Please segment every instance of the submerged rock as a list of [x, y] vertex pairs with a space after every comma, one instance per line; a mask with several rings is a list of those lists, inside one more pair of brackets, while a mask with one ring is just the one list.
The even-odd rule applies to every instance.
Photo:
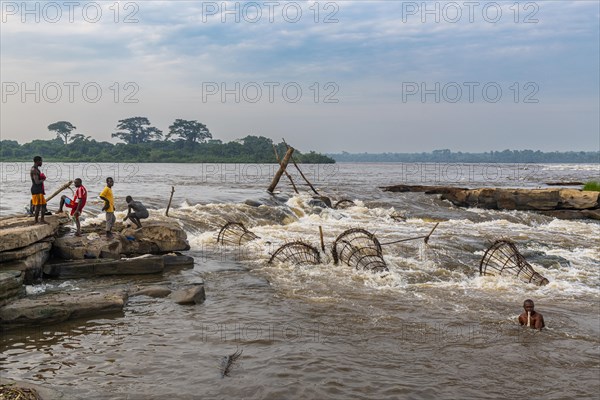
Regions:
[[204, 302], [206, 297], [205, 294], [204, 283], [195, 283], [179, 289], [171, 293], [169, 296], [175, 303], [183, 305], [188, 304], [200, 304]]
[[130, 292], [130, 297], [139, 296], [143, 295], [155, 298], [162, 298], [167, 296], [173, 292], [169, 289], [161, 286], [147, 286], [149, 287], [138, 288]]

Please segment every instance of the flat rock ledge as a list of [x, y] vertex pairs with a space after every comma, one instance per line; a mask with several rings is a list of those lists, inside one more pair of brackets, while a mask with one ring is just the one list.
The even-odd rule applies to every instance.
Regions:
[[128, 297], [127, 290], [104, 290], [89, 292], [66, 292], [45, 294], [38, 296], [19, 299], [0, 308], [0, 326], [3, 330], [31, 326], [45, 325], [73, 319], [89, 317], [111, 313], [121, 312]]
[[180, 255], [144, 255], [139, 257], [118, 259], [95, 259], [64, 261], [55, 261], [46, 263], [43, 268], [44, 275], [48, 277], [60, 279], [91, 278], [101, 276], [120, 275], [141, 275], [161, 273], [170, 268], [193, 268], [194, 262], [192, 257]]
[[534, 211], [558, 218], [565, 219], [593, 219], [600, 220], [600, 192], [558, 188], [540, 189], [481, 188], [477, 189], [470, 189], [457, 187], [437, 186], [427, 186], [395, 185], [393, 186], [381, 187], [382, 190], [392, 192], [421, 192], [427, 194], [440, 194], [442, 199], [447, 200], [460, 207], [475, 207], [487, 209], [515, 210]]

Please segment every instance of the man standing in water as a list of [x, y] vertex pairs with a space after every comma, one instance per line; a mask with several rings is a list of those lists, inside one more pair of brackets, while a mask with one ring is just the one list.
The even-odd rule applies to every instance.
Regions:
[[545, 327], [543, 316], [539, 313], [534, 310], [534, 303], [530, 298], [524, 301], [523, 307], [525, 311], [519, 316], [519, 321], [520, 325], [525, 325], [531, 328], [540, 330]]
[[34, 224], [37, 224], [39, 218], [39, 223], [44, 224], [48, 224], [45, 220], [43, 208], [46, 204], [44, 193], [44, 186], [43, 181], [47, 178], [40, 172], [39, 168], [42, 164], [42, 156], [35, 156], [33, 160], [34, 164], [30, 171], [30, 176], [32, 183], [31, 190], [32, 200], [32, 204], [34, 208], [33, 212], [35, 217]]
[[114, 205], [114, 199], [112, 189], [113, 184], [114, 186], [114, 181], [112, 177], [108, 177], [106, 180], [106, 186], [100, 194], [100, 198], [104, 201], [104, 206], [101, 210], [106, 212], [106, 237], [110, 239], [113, 237], [112, 230], [116, 220], [114, 213], [115, 210]]

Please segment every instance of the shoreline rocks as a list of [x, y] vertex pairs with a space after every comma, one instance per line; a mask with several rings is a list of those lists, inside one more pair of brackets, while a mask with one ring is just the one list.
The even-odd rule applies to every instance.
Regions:
[[534, 189], [489, 188], [469, 189], [456, 187], [436, 186], [424, 186], [396, 185], [394, 186], [381, 187], [382, 190], [392, 192], [422, 192], [426, 194], [439, 194], [443, 200], [447, 200], [460, 207], [475, 207], [489, 209], [514, 210], [543, 212], [543, 214], [565, 219], [577, 219], [586, 218], [600, 220], [600, 192], [561, 188]]
[[[103, 227], [95, 226], [85, 226], [81, 237], [63, 234], [67, 230], [62, 226], [69, 222], [67, 215], [59, 214], [45, 217], [49, 224], [35, 226], [31, 217], [9, 217], [0, 220], [0, 326], [2, 330], [32, 325], [42, 325], [103, 314], [121, 312], [129, 296], [126, 289], [94, 291], [62, 291], [28, 296], [24, 285], [35, 283], [44, 277], [54, 279], [91, 279], [102, 276], [136, 275], [159, 274], [169, 270], [194, 268], [194, 259], [176, 252], [190, 249], [186, 234], [177, 222], [147, 221], [141, 229], [125, 228], [118, 232], [119, 226], [115, 230], [114, 237], [109, 239], [104, 236]], [[174, 292], [167, 288], [137, 291], [135, 295], [152, 294], [157, 297], [173, 296], [173, 300], [180, 304], [201, 304], [205, 298], [203, 282], [189, 285]]]

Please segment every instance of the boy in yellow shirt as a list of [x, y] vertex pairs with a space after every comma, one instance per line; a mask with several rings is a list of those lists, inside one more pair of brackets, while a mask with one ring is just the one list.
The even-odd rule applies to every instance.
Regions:
[[114, 199], [112, 189], [113, 184], [114, 186], [114, 181], [112, 177], [108, 177], [106, 180], [106, 186], [100, 194], [100, 198], [104, 201], [104, 206], [101, 210], [106, 212], [106, 237], [110, 239], [113, 237], [112, 229], [116, 221], [114, 213], [115, 209], [114, 204]]

